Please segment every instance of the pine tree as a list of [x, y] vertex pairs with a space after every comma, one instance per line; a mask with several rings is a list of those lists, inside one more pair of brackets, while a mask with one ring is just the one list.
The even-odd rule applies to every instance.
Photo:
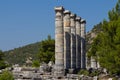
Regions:
[[51, 36], [48, 36], [48, 39], [46, 40], [41, 41], [40, 45], [39, 54], [38, 52], [37, 56], [40, 62], [44, 62], [48, 63], [49, 61], [53, 61], [54, 63], [55, 57], [54, 59], [55, 49], [55, 43], [54, 39], [51, 39]]
[[[97, 37], [95, 38], [90, 51], [89, 54], [89, 56], [93, 56], [96, 57], [96, 58], [100, 63], [100, 65], [104, 68], [106, 68], [109, 72], [110, 74], [114, 74], [119, 75], [120, 73], [120, 67], [119, 69], [120, 65], [120, 0], [118, 0], [117, 5], [116, 3], [115, 9], [114, 7], [111, 11], [110, 10], [108, 14], [109, 18], [109, 21], [104, 20], [102, 23], [102, 30], [104, 30], [100, 33], [99, 33]], [[99, 60], [97, 57], [99, 56]]]

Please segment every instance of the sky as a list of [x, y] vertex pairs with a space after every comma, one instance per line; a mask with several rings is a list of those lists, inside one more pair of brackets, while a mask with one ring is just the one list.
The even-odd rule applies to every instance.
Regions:
[[118, 0], [0, 0], [0, 50], [4, 51], [16, 48], [21, 47], [25, 45], [33, 43], [38, 42], [47, 38], [48, 35], [51, 35], [53, 39], [54, 38], [55, 30], [55, 16], [54, 7], [57, 6], [63, 6], [66, 10], [70, 10], [71, 12], [76, 14], [86, 20], [86, 31], [90, 31], [93, 27], [94, 25], [99, 23], [100, 22], [104, 19], [108, 19], [108, 11], [112, 9], [115, 5], [117, 1]]

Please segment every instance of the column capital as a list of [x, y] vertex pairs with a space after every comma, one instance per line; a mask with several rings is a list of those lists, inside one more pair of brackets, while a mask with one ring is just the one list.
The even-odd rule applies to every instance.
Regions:
[[70, 17], [75, 19], [76, 18], [76, 14], [71, 13]]
[[58, 6], [54, 8], [55, 12], [60, 11], [58, 12], [63, 12], [64, 10], [63, 6]]
[[72, 14], [71, 12], [70, 17], [70, 21], [71, 21], [70, 25], [71, 27], [75, 27], [75, 24], [76, 14]]
[[68, 10], [65, 10], [64, 13], [64, 15], [69, 14], [70, 14], [72, 13]]
[[76, 21], [80, 21], [81, 19], [81, 17], [77, 16], [76, 19]]
[[81, 19], [81, 23], [85, 23], [86, 25], [86, 20], [85, 19]]
[[64, 27], [70, 27], [70, 16], [71, 12], [68, 10], [66, 10], [62, 13], [64, 13]]

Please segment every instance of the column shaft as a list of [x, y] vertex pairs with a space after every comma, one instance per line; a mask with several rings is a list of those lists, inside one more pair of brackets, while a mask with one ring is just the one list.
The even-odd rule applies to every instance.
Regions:
[[67, 10], [65, 10], [64, 13], [64, 67], [67, 71], [70, 67], [70, 59], [71, 61], [70, 57], [71, 59], [70, 54], [70, 32], [71, 32], [70, 28], [71, 30], [70, 25], [70, 12]]
[[71, 69], [74, 69], [75, 71], [76, 67], [76, 33], [75, 22], [75, 18], [76, 18], [75, 14], [71, 14], [70, 17], [71, 17], [70, 21], [71, 21], [70, 27], [71, 25]]
[[85, 45], [86, 40], [85, 42], [85, 36], [86, 32], [85, 31], [85, 27], [86, 21], [82, 19], [81, 22], [81, 68], [84, 68], [82, 69], [86, 68], [86, 49], [85, 47], [86, 43]]
[[80, 26], [80, 17], [77, 17], [76, 20], [76, 68], [79, 69], [81, 68], [81, 33], [80, 30], [81, 32], [80, 28], [81, 24]]
[[63, 11], [64, 11], [63, 7], [56, 7], [55, 10], [56, 14], [55, 23], [55, 74], [58, 75], [64, 75], [64, 33], [63, 30], [64, 32], [63, 27]]

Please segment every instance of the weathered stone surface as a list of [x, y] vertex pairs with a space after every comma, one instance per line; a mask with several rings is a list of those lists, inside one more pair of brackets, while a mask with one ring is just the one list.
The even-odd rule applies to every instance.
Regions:
[[76, 22], [75, 21], [76, 15], [75, 14], [71, 14], [70, 17], [70, 19], [71, 23], [70, 21], [71, 25], [70, 23], [71, 29], [71, 69], [73, 69], [73, 72], [75, 68], [76, 70], [76, 31], [75, 24]]
[[55, 71], [56, 75], [58, 71], [58, 74], [62, 74], [62, 71], [64, 74], [64, 71], [68, 73], [68, 72], [72, 73], [72, 71], [80, 70], [82, 68], [86, 68], [86, 62], [85, 45], [85, 27], [86, 21], [77, 16], [77, 18], [75, 14], [70, 14], [72, 13], [68, 10], [64, 10], [64, 8], [62, 7], [55, 7], [56, 16], [55, 17], [55, 69], [56, 73]]
[[81, 27], [80, 22], [81, 18], [80, 17], [76, 17], [76, 68], [79, 69], [81, 68], [81, 28], [80, 30]]
[[64, 69], [69, 69], [71, 65], [70, 66], [71, 61], [71, 57], [69, 56], [71, 56], [70, 53], [70, 43], [71, 45], [70, 40], [70, 35], [71, 31], [70, 22], [70, 11], [66, 10], [64, 12], [64, 16], [63, 20], [64, 24]]
[[81, 68], [84, 68], [82, 69], [86, 68], [86, 54], [85, 43], [85, 39], [86, 31], [85, 33], [86, 28], [85, 30], [86, 22], [84, 19], [81, 19]]
[[63, 29], [63, 14], [64, 8], [62, 7], [55, 7], [56, 16], [55, 17], [55, 74], [62, 75], [64, 75], [64, 57], [63, 59], [64, 55], [64, 51], [63, 53], [64, 49], [64, 37], [62, 36], [64, 36], [63, 32], [64, 34]]

